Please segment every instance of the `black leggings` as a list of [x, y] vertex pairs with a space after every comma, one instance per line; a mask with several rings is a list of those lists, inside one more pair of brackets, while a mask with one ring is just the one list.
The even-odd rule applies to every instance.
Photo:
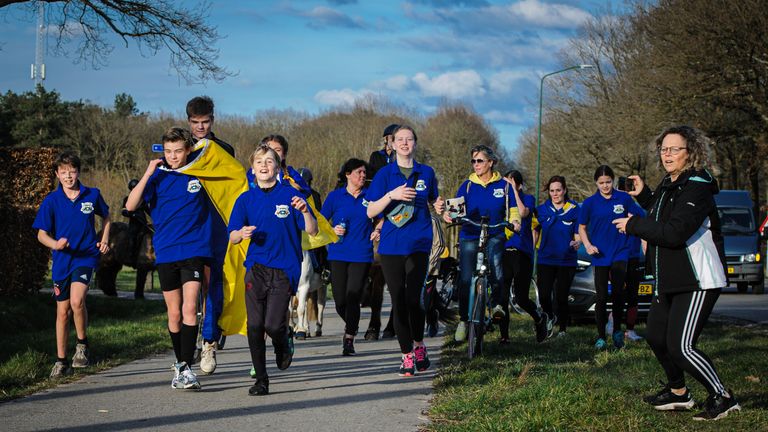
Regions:
[[724, 393], [725, 389], [710, 359], [696, 348], [697, 341], [720, 294], [720, 289], [658, 295], [652, 302], [648, 317], [647, 330], [647, 341], [666, 374], [669, 386], [676, 389], [685, 388], [684, 372], [688, 373], [703, 385], [711, 395]]
[[611, 296], [614, 327], [614, 332], [619, 332], [621, 329], [622, 317], [624, 306], [624, 286], [626, 275], [627, 261], [617, 261], [608, 266], [594, 266], [594, 282], [596, 290], [596, 301], [595, 310], [596, 322], [599, 338], [606, 339], [605, 328], [607, 321], [607, 313], [606, 308], [608, 293], [608, 285], [609, 277], [612, 287]]
[[245, 302], [247, 317], [247, 337], [253, 366], [256, 372], [256, 378], [260, 380], [267, 378], [266, 361], [265, 333], [271, 338], [275, 353], [284, 353], [289, 349], [287, 335], [287, 310], [292, 291], [289, 280], [283, 271], [278, 269], [267, 267], [256, 263], [247, 273], [245, 277]]
[[330, 260], [332, 292], [337, 313], [345, 321], [345, 334], [353, 336], [357, 334], [360, 318], [360, 304], [361, 294], [372, 263], [365, 263], [338, 261]]
[[566, 331], [570, 319], [568, 299], [571, 285], [575, 275], [576, 268], [568, 266], [559, 266], [539, 264], [537, 274], [537, 286], [539, 293], [539, 299], [543, 310], [551, 317], [555, 315], [553, 308], [553, 294], [557, 306], [556, 315], [560, 331]]
[[391, 294], [393, 307], [392, 312], [395, 330], [402, 354], [413, 352], [413, 342], [422, 342], [425, 325], [425, 314], [420, 305], [420, 296], [425, 283], [428, 267], [429, 254], [425, 252], [419, 252], [408, 255], [381, 255], [381, 264], [385, 280]]
[[504, 280], [501, 292], [504, 298], [501, 304], [506, 313], [499, 323], [501, 338], [509, 339], [509, 312], [510, 288], [514, 280], [514, 291], [515, 303], [524, 310], [536, 321], [540, 321], [540, 316], [537, 309], [536, 303], [530, 300], [529, 293], [533, 270], [531, 258], [526, 254], [517, 249], [506, 249], [503, 254], [502, 262], [503, 268], [503, 278]]
[[638, 258], [631, 258], [628, 262], [626, 277], [626, 289], [625, 293], [626, 313], [626, 326], [627, 330], [633, 330], [637, 319], [638, 293], [639, 285], [642, 275], [642, 273], [638, 270], [639, 260]]

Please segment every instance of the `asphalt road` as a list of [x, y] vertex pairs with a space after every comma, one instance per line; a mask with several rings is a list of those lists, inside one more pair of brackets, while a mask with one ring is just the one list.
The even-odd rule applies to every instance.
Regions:
[[757, 323], [768, 324], [768, 294], [753, 294], [751, 289], [746, 293], [738, 293], [735, 287], [727, 287], [723, 292], [716, 303], [713, 311], [713, 315], [731, 318]]
[[[397, 375], [400, 360], [399, 349], [395, 340], [367, 342], [362, 340], [356, 342], [357, 357], [341, 357], [342, 322], [329, 300], [323, 336], [297, 342], [294, 363], [285, 371], [276, 370], [269, 341], [267, 358], [271, 394], [263, 397], [249, 396], [248, 389], [253, 383], [248, 374], [251, 364], [246, 338], [239, 336], [229, 336], [224, 350], [218, 353], [219, 366], [213, 376], [198, 376], [203, 387], [200, 391], [175, 390], [170, 387], [172, 354], [160, 355], [132, 362], [23, 399], [0, 404], [0, 428], [7, 432], [39, 430], [66, 431], [178, 431], [189, 430], [216, 431], [367, 431], [415, 431], [428, 420], [424, 414], [432, 393], [432, 383], [439, 358], [439, 338], [426, 338], [433, 366], [429, 371], [412, 378], [402, 378]], [[361, 327], [368, 326], [366, 314]]]

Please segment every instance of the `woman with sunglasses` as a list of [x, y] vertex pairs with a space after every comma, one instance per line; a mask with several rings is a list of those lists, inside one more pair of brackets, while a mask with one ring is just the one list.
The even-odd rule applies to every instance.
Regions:
[[[503, 222], [508, 214], [507, 207], [509, 200], [509, 186], [495, 168], [498, 158], [492, 148], [484, 145], [477, 145], [470, 150], [471, 164], [473, 171], [459, 187], [455, 197], [464, 197], [466, 209], [466, 218], [479, 223], [482, 216], [488, 216], [491, 225]], [[480, 229], [470, 224], [463, 224], [459, 236], [459, 263], [460, 271], [459, 296], [459, 307], [460, 321], [457, 326], [454, 337], [457, 342], [465, 340], [467, 335], [469, 292], [478, 252]], [[501, 293], [503, 245], [505, 241], [504, 228], [489, 228], [488, 251], [488, 261], [490, 265], [491, 302], [494, 309], [494, 315], [502, 316], [507, 313], [503, 307], [503, 299]], [[447, 212], [442, 217], [448, 223], [454, 222]]]

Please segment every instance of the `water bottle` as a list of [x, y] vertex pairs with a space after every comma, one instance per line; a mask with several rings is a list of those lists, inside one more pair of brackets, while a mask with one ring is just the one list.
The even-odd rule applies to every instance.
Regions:
[[[347, 223], [346, 219], [342, 219], [339, 225], [344, 229], [345, 229], [345, 231], [347, 227]], [[346, 231], [344, 235], [339, 235], [339, 243], [343, 242], [344, 237], [346, 233]]]

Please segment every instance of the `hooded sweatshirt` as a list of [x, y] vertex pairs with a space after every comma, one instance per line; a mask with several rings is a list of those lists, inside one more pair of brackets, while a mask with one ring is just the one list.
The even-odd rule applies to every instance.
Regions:
[[638, 202], [649, 212], [646, 217], [633, 216], [626, 225], [626, 232], [647, 240], [646, 270], [656, 278], [656, 295], [721, 288], [726, 286], [725, 267], [725, 257], [719, 219], [714, 197], [719, 191], [717, 182], [708, 171], [689, 169], [679, 175], [673, 182], [668, 174], [653, 193], [646, 185], [637, 197]]

